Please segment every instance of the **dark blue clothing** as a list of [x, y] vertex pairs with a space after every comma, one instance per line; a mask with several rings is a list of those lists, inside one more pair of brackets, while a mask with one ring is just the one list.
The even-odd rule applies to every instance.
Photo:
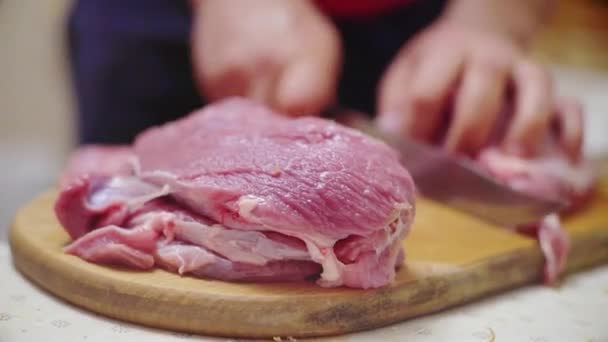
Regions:
[[[129, 143], [137, 133], [148, 127], [175, 119], [204, 104], [194, 85], [189, 42], [191, 15], [187, 0], [80, 0], [75, 3], [70, 16], [68, 26], [70, 59], [78, 106], [79, 138], [80, 143]], [[400, 10], [372, 18], [352, 20], [341, 19], [335, 21], [343, 39], [344, 53], [344, 65], [338, 91], [339, 103], [372, 113], [375, 107], [376, 85], [384, 70], [400, 47], [415, 33], [435, 19], [443, 7], [444, 0], [422, 0]]]

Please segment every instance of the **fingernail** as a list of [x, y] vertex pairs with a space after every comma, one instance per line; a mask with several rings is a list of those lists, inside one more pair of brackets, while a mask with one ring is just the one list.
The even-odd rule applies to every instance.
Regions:
[[378, 123], [379, 128], [384, 131], [390, 133], [394, 134], [398, 133], [402, 130], [403, 122], [403, 116], [398, 113], [391, 112], [389, 113], [385, 113], [379, 116]]

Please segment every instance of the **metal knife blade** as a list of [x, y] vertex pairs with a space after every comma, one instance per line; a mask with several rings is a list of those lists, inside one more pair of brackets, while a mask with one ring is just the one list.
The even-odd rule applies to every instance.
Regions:
[[328, 116], [343, 124], [386, 142], [400, 153], [402, 162], [410, 173], [418, 189], [422, 195], [456, 209], [470, 214], [490, 222], [509, 227], [514, 227], [537, 222], [545, 216], [558, 211], [564, 207], [565, 203], [529, 195], [506, 186], [482, 171], [472, 160], [449, 155], [440, 149], [429, 145], [416, 142], [410, 139], [389, 134], [380, 130], [365, 114], [352, 110], [341, 108], [335, 108], [327, 112]]

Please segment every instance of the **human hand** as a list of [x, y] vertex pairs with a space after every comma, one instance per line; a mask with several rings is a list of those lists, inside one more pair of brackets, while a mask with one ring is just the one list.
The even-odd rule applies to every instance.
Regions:
[[257, 100], [285, 113], [292, 115], [317, 114], [332, 101], [335, 94], [340, 62], [339, 37], [332, 23], [308, 0], [263, 0], [251, 1], [229, 0], [200, 0], [195, 6], [195, 20], [193, 30], [193, 61], [198, 85], [204, 95], [213, 100], [229, 96], [245, 96]]
[[573, 157], [580, 152], [582, 127], [580, 115], [563, 118], [555, 108], [555, 102], [550, 75], [543, 67], [527, 58], [521, 46], [506, 35], [495, 32], [477, 30], [473, 28], [446, 22], [438, 22], [404, 46], [384, 75], [379, 90], [379, 123], [383, 128], [429, 142], [436, 140], [447, 117], [448, 108], [452, 108], [452, 117], [443, 140], [446, 148], [451, 151], [475, 155], [486, 145], [496, 130], [508, 102], [507, 92], [512, 91], [514, 95], [513, 113], [502, 130], [504, 134], [501, 144], [509, 153], [525, 156], [532, 156], [539, 151], [550, 132], [552, 121], [557, 120], [563, 125], [562, 130], [568, 132], [568, 138], [561, 141], [563, 148]]

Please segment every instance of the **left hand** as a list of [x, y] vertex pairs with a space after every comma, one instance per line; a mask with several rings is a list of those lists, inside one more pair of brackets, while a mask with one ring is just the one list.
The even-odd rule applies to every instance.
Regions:
[[311, 0], [261, 0], [253, 1], [231, 0], [200, 0], [194, 3], [194, 18], [192, 40], [192, 55], [196, 81], [205, 97], [211, 101], [231, 96], [245, 96], [272, 107], [279, 112], [291, 115], [304, 115], [317, 114], [333, 100], [339, 74], [341, 54], [339, 35], [333, 24], [315, 5]]
[[[514, 90], [515, 99], [513, 115], [507, 125], [502, 145], [509, 153], [525, 156], [533, 156], [540, 148], [550, 130], [550, 123], [554, 115], [554, 101], [552, 83], [549, 73], [541, 66], [525, 56], [523, 47], [515, 40], [504, 34], [453, 23], [439, 21], [404, 46], [384, 75], [379, 91], [379, 119], [381, 127], [424, 141], [433, 141], [441, 129], [447, 107], [453, 102], [453, 116], [444, 139], [445, 147], [450, 151], [476, 155], [487, 143], [498, 122], [499, 116], [505, 107], [507, 90]], [[572, 145], [579, 140], [582, 131], [570, 129]], [[576, 150], [576, 146], [566, 146], [566, 150]]]

